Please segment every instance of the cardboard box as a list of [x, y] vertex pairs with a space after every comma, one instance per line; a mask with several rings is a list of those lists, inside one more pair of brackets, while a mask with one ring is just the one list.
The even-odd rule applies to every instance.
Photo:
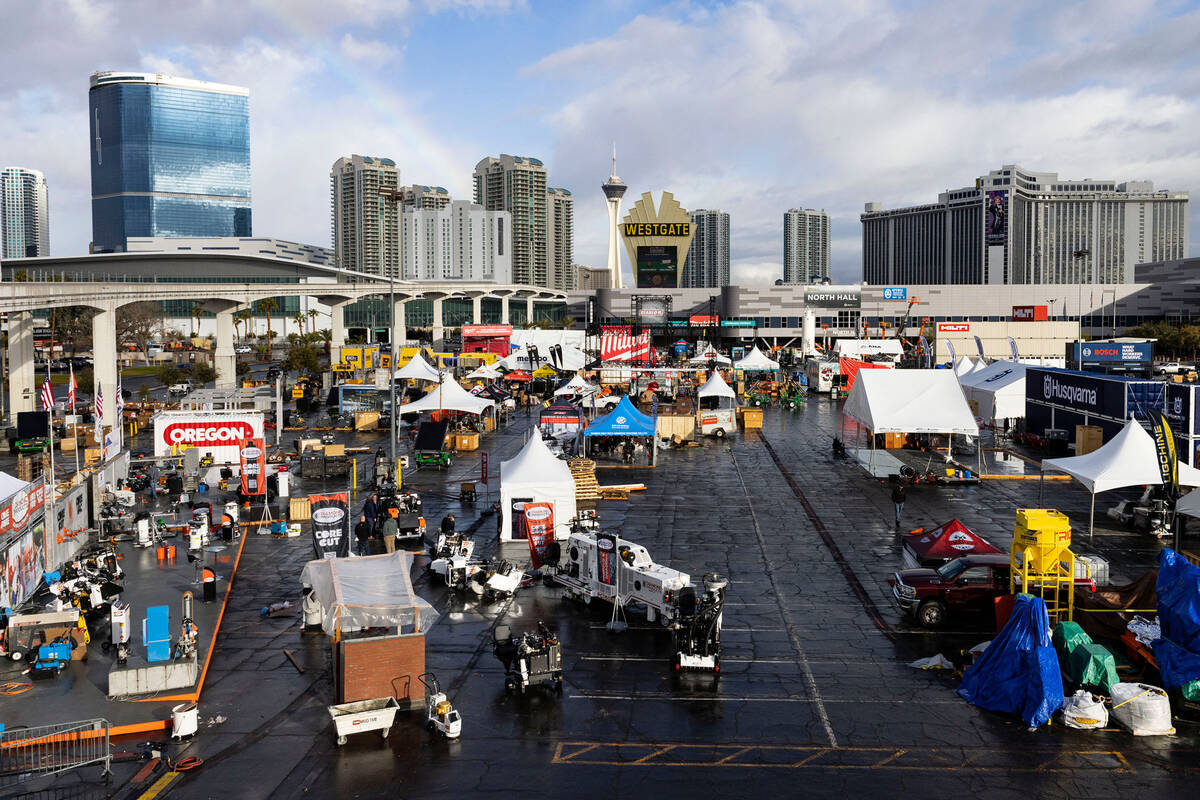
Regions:
[[290, 498], [289, 505], [288, 518], [292, 521], [307, 521], [311, 519], [311, 508], [307, 497]]
[[326, 457], [345, 457], [345, 444], [329, 444], [324, 446], [324, 453]]
[[747, 408], [742, 413], [742, 417], [743, 429], [747, 430], [756, 429], [761, 429], [763, 426], [763, 413], [761, 409]]
[[1100, 426], [1076, 425], [1076, 442], [1075, 455], [1084, 455], [1092, 452], [1098, 449], [1103, 443], [1103, 431]]

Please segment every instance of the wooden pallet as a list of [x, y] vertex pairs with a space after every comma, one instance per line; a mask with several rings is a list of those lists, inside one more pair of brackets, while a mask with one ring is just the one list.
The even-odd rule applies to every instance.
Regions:
[[595, 462], [589, 459], [568, 459], [567, 463], [574, 479], [576, 488], [576, 501], [600, 500], [600, 491], [595, 472]]

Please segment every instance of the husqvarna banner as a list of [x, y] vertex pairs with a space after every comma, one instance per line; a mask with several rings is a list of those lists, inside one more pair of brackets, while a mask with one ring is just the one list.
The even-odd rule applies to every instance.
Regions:
[[616, 550], [618, 538], [615, 534], [602, 532], [596, 534], [597, 552], [597, 576], [600, 582], [606, 585], [615, 585], [617, 581], [617, 554]]
[[524, 504], [524, 518], [533, 569], [539, 569], [541, 565], [545, 563], [547, 547], [554, 538], [554, 512], [552, 504], [544, 502], [537, 502]]
[[246, 496], [252, 496], [265, 495], [266, 489], [265, 448], [263, 439], [249, 439], [242, 442], [239, 454], [241, 487], [241, 495]]
[[348, 494], [344, 492], [325, 495], [312, 495], [308, 497], [310, 507], [315, 549], [319, 558], [345, 557], [349, 555], [350, 533]]

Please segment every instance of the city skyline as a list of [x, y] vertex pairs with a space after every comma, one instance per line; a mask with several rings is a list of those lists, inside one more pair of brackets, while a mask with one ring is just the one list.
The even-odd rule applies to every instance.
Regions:
[[[97, 69], [152, 71], [250, 87], [255, 233], [326, 245], [329, 162], [344, 152], [394, 153], [404, 175], [445, 186], [453, 197], [470, 198], [470, 168], [483, 153], [529, 153], [551, 165], [553, 185], [574, 192], [575, 262], [600, 266], [607, 262], [607, 207], [594, 186], [617, 141], [630, 192], [671, 190], [687, 207], [721, 207], [737, 220], [731, 267], [733, 282], [766, 283], [780, 275], [779, 214], [800, 203], [829, 211], [834, 280], [855, 280], [861, 273], [861, 208], [876, 199], [889, 208], [922, 203], [990, 164], [1016, 163], [1069, 175], [1118, 175], [1188, 192], [1200, 177], [1200, 163], [1190, 157], [1189, 131], [1200, 118], [1200, 104], [1182, 88], [1200, 75], [1186, 54], [1200, 27], [1194, 8], [1152, 4], [1131, 12], [1118, 4], [1048, 10], [1033, 4], [957, 4], [923, 15], [889, 2], [803, 13], [782, 4], [595, 3], [571, 6], [509, 0], [450, 3], [432, 1], [412, 4], [253, 4], [232, 32], [220, 8], [162, 9], [148, 5], [138, 13], [114, 14], [84, 1], [63, 9], [37, 4], [0, 10], [0, 20], [27, 32], [0, 56], [11, 81], [0, 92], [0, 106], [12, 126], [4, 161], [42, 170], [55, 189], [50, 198], [54, 255], [84, 253], [89, 237], [87, 76]], [[951, 56], [927, 56], [950, 35], [987, 38], [983, 69], [967, 70]], [[685, 89], [688, 75], [711, 75], [704, 103]], [[487, 80], [479, 82], [471, 54], [490, 47]], [[660, 134], [666, 122], [694, 132], [680, 141]], [[33, 46], [50, 34], [63, 45], [50, 54]], [[818, 116], [801, 112], [813, 103], [828, 110]], [[765, 42], [791, 43], [762, 55]]]

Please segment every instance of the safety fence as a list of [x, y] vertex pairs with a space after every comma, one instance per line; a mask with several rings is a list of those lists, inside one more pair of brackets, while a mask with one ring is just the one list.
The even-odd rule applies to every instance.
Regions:
[[111, 759], [110, 724], [103, 718], [0, 731], [0, 786], [6, 786], [33, 778], [65, 771], [93, 764], [103, 764], [102, 778], [110, 775]]

